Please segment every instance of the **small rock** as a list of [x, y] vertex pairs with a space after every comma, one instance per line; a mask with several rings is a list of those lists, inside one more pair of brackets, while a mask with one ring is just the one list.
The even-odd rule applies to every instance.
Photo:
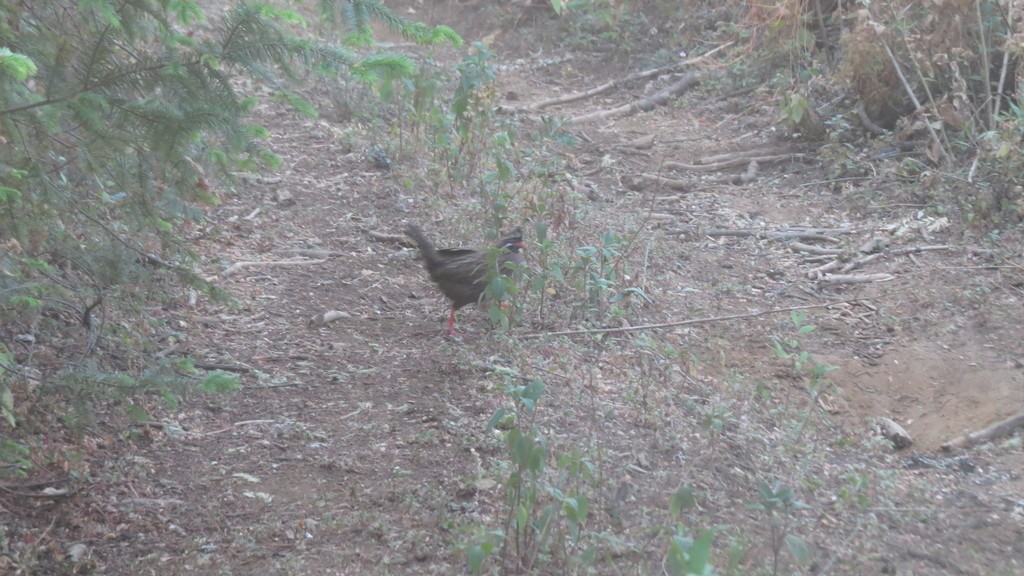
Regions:
[[68, 550], [68, 558], [73, 562], [81, 562], [88, 554], [88, 547], [82, 543], [78, 543], [71, 546]]
[[913, 440], [904, 428], [891, 419], [883, 417], [879, 417], [874, 420], [879, 434], [891, 441], [896, 449], [899, 450], [909, 447], [913, 444]]
[[278, 205], [282, 207], [286, 207], [294, 205], [296, 201], [294, 197], [288, 190], [284, 189], [277, 189], [275, 192], [275, 201]]

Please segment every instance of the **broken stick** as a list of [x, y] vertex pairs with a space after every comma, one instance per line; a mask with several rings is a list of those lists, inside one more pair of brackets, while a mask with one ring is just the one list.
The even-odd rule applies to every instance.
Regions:
[[292, 260], [270, 261], [244, 261], [235, 263], [224, 270], [220, 275], [225, 278], [245, 268], [258, 267], [279, 266], [315, 265], [325, 263], [326, 259], [307, 260]]
[[735, 158], [712, 164], [689, 164], [667, 161], [663, 164], [663, 168], [671, 170], [709, 172], [740, 166], [748, 165], [752, 162], [767, 164], [785, 161], [805, 157], [805, 155], [800, 153], [788, 153], [776, 155], [766, 156], [745, 157]]
[[895, 276], [884, 273], [878, 273], [874, 274], [863, 274], [859, 275], [853, 274], [828, 274], [818, 279], [819, 282], [833, 284], [856, 284], [865, 283], [884, 282], [894, 280]]
[[607, 110], [602, 110], [570, 118], [565, 124], [573, 125], [598, 120], [612, 119], [633, 114], [639, 111], [649, 111], [659, 106], [667, 104], [673, 98], [679, 96], [689, 89], [698, 85], [700, 81], [696, 74], [687, 74], [673, 84], [649, 97]]
[[709, 57], [719, 51], [733, 44], [733, 42], [728, 42], [700, 56], [688, 59], [672, 65], [644, 71], [630, 75], [624, 78], [614, 80], [582, 92], [570, 94], [534, 103], [527, 108], [537, 110], [556, 105], [574, 102], [598, 95], [611, 90], [615, 87], [635, 81], [659, 76], [679, 71], [686, 67], [697, 63]]
[[1024, 411], [982, 430], [964, 435], [942, 445], [942, 450], [948, 452], [957, 449], [964, 449], [980, 443], [994, 440], [1008, 436], [1018, 428], [1024, 427]]

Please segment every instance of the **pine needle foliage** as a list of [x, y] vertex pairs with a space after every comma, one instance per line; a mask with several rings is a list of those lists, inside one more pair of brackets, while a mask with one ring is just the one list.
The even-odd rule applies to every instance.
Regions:
[[[273, 5], [244, 2], [210, 20], [195, 0], [0, 0], [0, 347], [10, 348], [15, 336], [76, 325], [86, 337], [67, 350], [58, 371], [74, 371], [85, 358], [145, 347], [145, 330], [110, 329], [104, 318], [141, 313], [152, 300], [166, 297], [183, 284], [213, 292], [189, 266], [195, 259], [180, 235], [183, 226], [202, 217], [200, 207], [219, 203], [213, 183], [227, 181], [231, 170], [255, 170], [275, 163], [277, 158], [259, 143], [268, 132], [248, 119], [257, 99], [240, 92], [239, 76], [270, 86], [284, 101], [309, 114], [315, 109], [294, 91], [311, 74], [347, 75], [366, 80], [412, 73], [414, 64], [406, 57], [390, 54], [357, 55], [354, 47], [372, 42], [370, 24], [377, 21], [419, 43], [462, 42], [448, 27], [433, 28], [398, 17], [377, 1], [322, 2], [324, 20], [339, 23], [342, 34], [359, 42], [329, 43], [298, 36], [308, 23], [299, 13]], [[0, 393], [8, 392], [27, 362], [6, 354], [0, 364]], [[101, 357], [79, 375], [102, 373]], [[141, 376], [142, 367], [127, 367], [123, 372]], [[61, 383], [80, 382], [81, 378], [61, 377]]]
[[364, 44], [372, 42], [372, 22], [381, 22], [390, 30], [401, 35], [408, 40], [427, 45], [449, 43], [457, 47], [462, 45], [462, 40], [454, 30], [445, 26], [431, 27], [421, 23], [409, 21], [394, 13], [378, 0], [362, 0], [346, 2], [339, 2], [335, 0], [320, 0], [321, 15], [328, 21], [343, 27], [349, 34], [345, 41], [349, 44]]

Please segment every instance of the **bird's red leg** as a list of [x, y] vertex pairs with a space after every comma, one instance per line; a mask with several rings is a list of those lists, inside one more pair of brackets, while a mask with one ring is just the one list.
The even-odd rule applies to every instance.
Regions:
[[457, 333], [454, 327], [455, 317], [455, 310], [454, 307], [451, 311], [448, 326], [449, 335], [455, 337], [453, 336], [458, 336], [458, 331]]

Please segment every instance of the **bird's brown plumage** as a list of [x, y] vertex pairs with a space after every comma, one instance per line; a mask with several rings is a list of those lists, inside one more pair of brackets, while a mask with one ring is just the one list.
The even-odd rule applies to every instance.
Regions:
[[[417, 243], [423, 258], [425, 266], [431, 278], [438, 286], [441, 291], [452, 303], [452, 310], [449, 321], [449, 332], [454, 334], [454, 313], [461, 307], [478, 302], [486, 289], [487, 263], [487, 252], [468, 249], [437, 249], [418, 226], [410, 224], [404, 232]], [[525, 247], [520, 229], [516, 229], [511, 236], [504, 238], [497, 246], [503, 250], [496, 263], [503, 274], [510, 274], [515, 267], [510, 265], [523, 263], [524, 256], [522, 251]]]

